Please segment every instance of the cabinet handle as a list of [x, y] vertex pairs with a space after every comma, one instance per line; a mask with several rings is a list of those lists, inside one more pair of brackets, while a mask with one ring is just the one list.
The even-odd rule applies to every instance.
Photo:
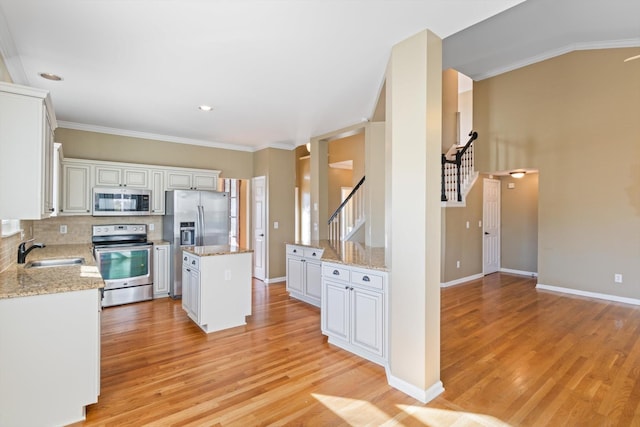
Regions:
[[350, 290], [352, 291], [355, 289], [352, 287], [350, 287]]
[[365, 275], [364, 277], [363, 275], [362, 281], [366, 282], [370, 282], [370, 280], [369, 276]]
[[334, 270], [332, 274], [335, 275], [340, 275], [339, 271], [338, 270]]
[[186, 270], [187, 272], [191, 272], [191, 270], [187, 268]]
[[349, 286], [345, 286], [345, 290], [349, 290]]

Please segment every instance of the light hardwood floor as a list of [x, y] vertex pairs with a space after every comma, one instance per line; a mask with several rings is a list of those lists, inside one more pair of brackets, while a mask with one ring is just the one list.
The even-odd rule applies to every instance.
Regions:
[[206, 335], [183, 312], [179, 301], [165, 299], [105, 309], [102, 318], [102, 384], [99, 402], [88, 407], [86, 422], [76, 424], [90, 426], [218, 426], [288, 425], [299, 426], [379, 425], [396, 426], [506, 425], [541, 426], [640, 425], [640, 311], [638, 307], [535, 290], [535, 280], [512, 275], [496, 274], [442, 291], [442, 317], [441, 378], [447, 391], [426, 406], [387, 385], [384, 369], [329, 344], [320, 332], [319, 309], [288, 297], [282, 283], [268, 286], [254, 280], [253, 313], [246, 326]]

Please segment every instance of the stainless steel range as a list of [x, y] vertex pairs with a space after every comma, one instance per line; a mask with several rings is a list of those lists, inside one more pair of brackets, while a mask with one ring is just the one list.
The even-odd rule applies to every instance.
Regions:
[[152, 299], [153, 293], [153, 279], [152, 252], [153, 244], [147, 241], [146, 224], [116, 224], [114, 225], [93, 225], [92, 230], [92, 239], [94, 255], [99, 270], [105, 283], [102, 303], [102, 307], [124, 304]]

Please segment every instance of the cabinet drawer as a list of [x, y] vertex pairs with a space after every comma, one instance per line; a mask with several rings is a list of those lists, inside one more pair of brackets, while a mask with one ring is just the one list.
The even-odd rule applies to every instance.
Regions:
[[188, 254], [183, 253], [183, 265], [187, 266], [187, 267], [199, 270], [199, 257], [198, 257]]
[[289, 255], [304, 256], [304, 248], [299, 246], [291, 245], [286, 245], [286, 253]]
[[351, 271], [351, 283], [363, 286], [365, 286], [377, 289], [383, 289], [383, 280], [382, 276], [377, 275], [369, 273], [365, 273], [357, 271]]
[[322, 249], [312, 248], [305, 248], [304, 251], [304, 255], [306, 258], [315, 259], [321, 259], [323, 251]]
[[336, 266], [337, 265], [331, 265], [323, 264], [322, 274], [323, 276], [331, 279], [345, 281], [349, 281], [350, 276], [349, 273], [350, 273], [348, 269]]

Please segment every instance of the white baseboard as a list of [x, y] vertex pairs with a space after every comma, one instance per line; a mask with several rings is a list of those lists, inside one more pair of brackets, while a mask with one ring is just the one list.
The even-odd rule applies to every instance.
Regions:
[[501, 267], [500, 272], [526, 276], [533, 277], [538, 277], [538, 276], [537, 272], [533, 272], [518, 270], [502, 268]]
[[423, 403], [427, 403], [435, 398], [439, 395], [444, 392], [444, 388], [442, 382], [438, 381], [427, 389], [423, 390], [399, 378], [392, 376], [387, 367], [387, 380], [390, 385], [400, 391], [418, 400]]
[[536, 285], [536, 289], [546, 290], [550, 291], [563, 293], [587, 297], [611, 301], [624, 303], [634, 305], [640, 305], [640, 299], [631, 298], [623, 297], [607, 294], [590, 292], [568, 288], [546, 285], [539, 283]]
[[276, 278], [270, 278], [272, 279], [266, 278], [263, 282], [266, 284], [271, 284], [275, 283], [284, 282], [286, 281], [286, 277], [278, 277]]
[[448, 282], [442, 283], [441, 282], [440, 287], [447, 287], [456, 285], [479, 279], [483, 277], [483, 273], [481, 273], [473, 275], [457, 279]]

